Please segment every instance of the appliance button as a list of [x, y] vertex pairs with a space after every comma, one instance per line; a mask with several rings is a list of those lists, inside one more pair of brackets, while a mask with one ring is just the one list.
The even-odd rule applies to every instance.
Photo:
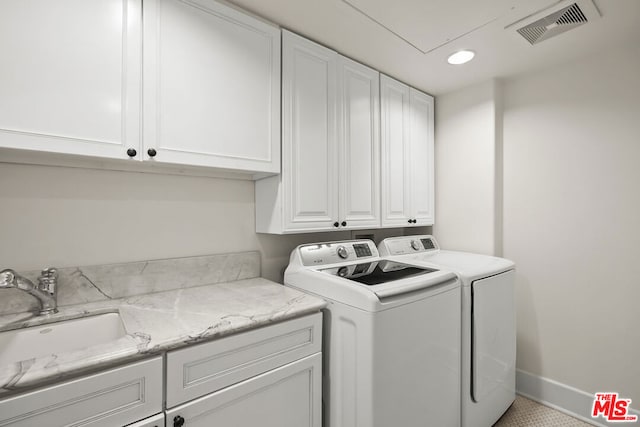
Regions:
[[417, 251], [421, 249], [420, 246], [420, 242], [417, 240], [412, 240], [411, 243], [411, 247], [415, 250]]
[[337, 253], [340, 258], [344, 259], [348, 258], [348, 254], [347, 249], [343, 246], [339, 246], [337, 249]]

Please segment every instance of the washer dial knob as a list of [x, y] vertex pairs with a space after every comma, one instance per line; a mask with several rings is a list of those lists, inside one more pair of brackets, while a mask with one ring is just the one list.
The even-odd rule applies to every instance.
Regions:
[[415, 250], [417, 251], [421, 249], [419, 240], [416, 239], [411, 241], [411, 247]]
[[344, 266], [338, 269], [337, 273], [339, 277], [346, 277], [348, 274], [348, 268]]
[[339, 246], [337, 249], [337, 253], [339, 257], [343, 259], [347, 259], [348, 258], [348, 254], [347, 250], [345, 246]]

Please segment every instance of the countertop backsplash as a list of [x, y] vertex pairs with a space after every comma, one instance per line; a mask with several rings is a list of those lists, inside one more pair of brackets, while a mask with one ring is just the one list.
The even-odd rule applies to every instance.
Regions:
[[[260, 277], [260, 254], [256, 251], [249, 252], [201, 256], [93, 266], [59, 268], [58, 293], [58, 305], [63, 306], [96, 302], [145, 294]], [[14, 314], [38, 310], [38, 303], [35, 298], [18, 289], [2, 289], [0, 293], [0, 315]], [[41, 271], [18, 272], [35, 283]]]

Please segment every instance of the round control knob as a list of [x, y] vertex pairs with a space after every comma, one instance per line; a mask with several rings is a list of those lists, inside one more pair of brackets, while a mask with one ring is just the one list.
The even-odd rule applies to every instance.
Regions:
[[348, 268], [343, 266], [338, 269], [337, 273], [339, 277], [346, 277], [348, 273]]
[[411, 247], [416, 251], [421, 249], [420, 246], [420, 242], [417, 240], [412, 240], [411, 243]]
[[137, 155], [137, 151], [135, 149], [131, 148], [129, 148], [126, 153], [130, 157], [135, 157]]
[[184, 418], [178, 415], [179, 416], [174, 417], [173, 423], [174, 427], [182, 427], [185, 423], [185, 422]]
[[337, 249], [337, 253], [340, 258], [344, 259], [348, 258], [348, 254], [347, 249], [343, 246], [339, 246]]
[[151, 157], [155, 157], [157, 153], [157, 151], [153, 148], [149, 148], [147, 152], [147, 154]]
[[337, 226], [338, 228], [340, 224], [339, 223], [339, 222], [335, 222], [334, 221], [333, 226], [337, 228]]

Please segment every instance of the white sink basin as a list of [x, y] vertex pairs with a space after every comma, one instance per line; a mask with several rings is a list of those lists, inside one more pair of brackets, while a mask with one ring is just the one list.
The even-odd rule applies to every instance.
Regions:
[[95, 345], [111, 342], [125, 336], [126, 332], [118, 313], [107, 313], [92, 316], [2, 332], [0, 332], [0, 367], [7, 364], [42, 356], [67, 352], [78, 350]]

